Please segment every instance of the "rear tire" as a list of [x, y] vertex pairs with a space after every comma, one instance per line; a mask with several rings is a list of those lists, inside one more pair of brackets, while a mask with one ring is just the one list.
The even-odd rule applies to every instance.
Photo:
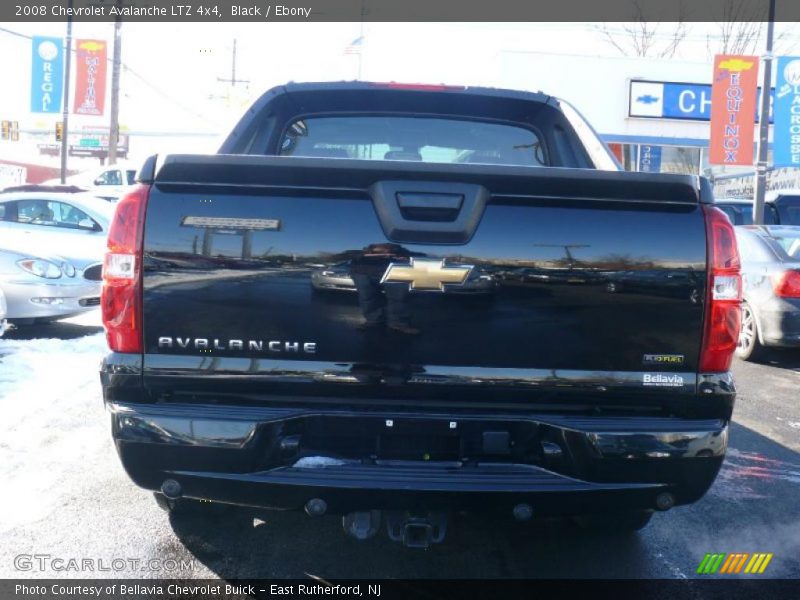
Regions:
[[755, 361], [764, 357], [765, 351], [765, 347], [759, 342], [759, 336], [758, 325], [755, 314], [751, 307], [746, 302], [742, 302], [742, 321], [737, 346], [734, 354], [739, 358], [746, 361]]
[[573, 520], [582, 528], [592, 531], [608, 533], [628, 533], [640, 530], [646, 526], [650, 521], [653, 515], [653, 511], [647, 510], [634, 510], [630, 511], [618, 511], [588, 515], [584, 515], [573, 517]]

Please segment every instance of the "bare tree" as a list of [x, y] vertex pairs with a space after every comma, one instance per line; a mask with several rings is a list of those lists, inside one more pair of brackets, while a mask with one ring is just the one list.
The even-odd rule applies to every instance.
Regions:
[[722, 5], [721, 19], [716, 23], [716, 35], [707, 35], [707, 47], [710, 54], [730, 54], [734, 55], [751, 54], [757, 50], [765, 15], [763, 3], [756, 3], [752, 0], [726, 0]]
[[[758, 53], [761, 48], [762, 33], [766, 27], [767, 13], [766, 3], [760, 0], [725, 0], [721, 6], [720, 20], [715, 23], [716, 33], [706, 35], [707, 49], [710, 55], [720, 54], [735, 55], [752, 55]], [[784, 31], [776, 36], [774, 41], [776, 46], [780, 45], [788, 33]]]
[[632, 0], [633, 20], [614, 27], [605, 22], [597, 27], [598, 31], [608, 43], [615, 47], [620, 53], [626, 56], [670, 58], [674, 57], [681, 43], [686, 38], [688, 31], [686, 24], [683, 18], [685, 14], [682, 1], [678, 9], [678, 21], [670, 23], [649, 20], [645, 14], [640, 0]]

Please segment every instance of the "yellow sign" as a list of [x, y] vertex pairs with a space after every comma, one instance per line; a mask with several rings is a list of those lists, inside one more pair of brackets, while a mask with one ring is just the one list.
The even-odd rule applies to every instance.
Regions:
[[719, 68], [732, 72], [738, 72], [750, 70], [755, 64], [753, 61], [748, 61], [737, 58], [733, 58], [721, 62], [719, 65]]

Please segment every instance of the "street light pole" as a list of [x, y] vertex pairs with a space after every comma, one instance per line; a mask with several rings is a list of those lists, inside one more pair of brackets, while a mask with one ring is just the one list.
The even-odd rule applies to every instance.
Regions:
[[761, 106], [759, 126], [758, 152], [754, 190], [753, 220], [754, 224], [764, 224], [764, 209], [767, 180], [769, 122], [771, 91], [771, 76], [773, 57], [773, 41], [775, 10], [775, 0], [770, 0], [767, 29], [766, 52], [763, 58], [764, 65], [761, 89]]
[[[121, 17], [117, 16], [114, 25], [114, 39], [111, 90], [110, 113], [109, 141], [108, 152], [108, 164], [112, 165], [116, 164], [119, 139], [119, 103], [120, 81], [121, 59]], [[122, 7], [122, 0], [117, 0], [117, 5]]]
[[66, 50], [65, 48], [65, 69], [63, 99], [61, 155], [60, 174], [60, 180], [63, 185], [66, 181], [68, 143], [68, 124], [70, 93], [71, 56], [72, 50], [72, 19], [71, 15], [73, 4], [73, 0], [68, 0], [68, 7], [69, 11], [67, 19]]

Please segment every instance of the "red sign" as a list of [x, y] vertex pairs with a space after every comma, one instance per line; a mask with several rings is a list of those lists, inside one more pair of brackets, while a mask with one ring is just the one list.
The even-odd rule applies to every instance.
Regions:
[[754, 120], [753, 116], [756, 112], [758, 58], [753, 56], [716, 55], [714, 65], [714, 75], [712, 84], [711, 127], [709, 154], [710, 164], [729, 165], [753, 165]]
[[103, 116], [106, 84], [107, 50], [106, 42], [102, 40], [77, 40], [77, 69], [74, 108], [73, 112], [77, 114]]

